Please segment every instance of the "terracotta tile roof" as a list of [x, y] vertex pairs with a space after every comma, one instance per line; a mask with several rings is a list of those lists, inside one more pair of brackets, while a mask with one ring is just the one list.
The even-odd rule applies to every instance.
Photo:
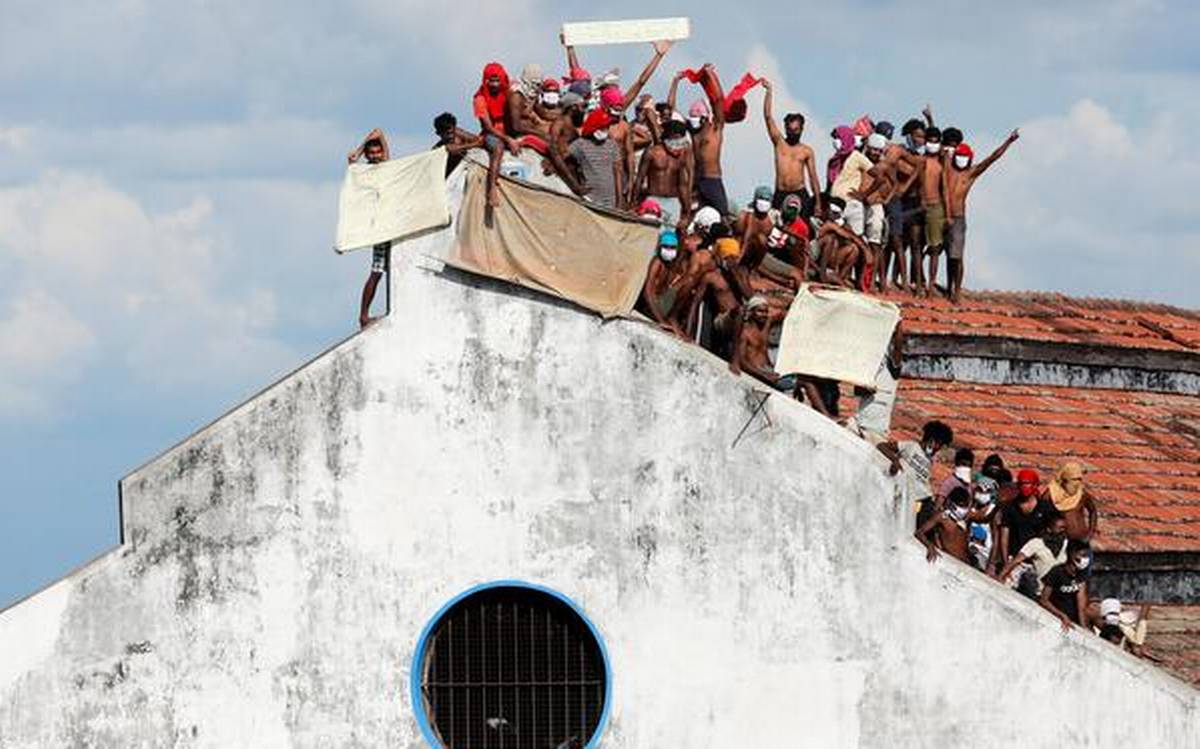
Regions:
[[[1032, 466], [1047, 480], [1063, 462], [1073, 458], [1088, 467], [1088, 483], [1101, 511], [1095, 547], [1107, 551], [1176, 551], [1200, 549], [1200, 396], [1095, 389], [1016, 385], [986, 385], [947, 381], [902, 379], [893, 420], [894, 434], [901, 439], [915, 437], [926, 420], [939, 418], [954, 427], [956, 445], [974, 448], [978, 461], [991, 452], [999, 452], [1011, 470]], [[934, 477], [949, 475], [949, 469], [940, 462]], [[953, 457], [943, 453], [944, 462]]]
[[[1153, 605], [1147, 613], [1147, 634], [1145, 644], [1146, 655], [1179, 678], [1200, 687], [1200, 606], [1174, 605]], [[1133, 607], [1137, 604], [1126, 604]]]
[[902, 306], [907, 334], [964, 334], [1036, 341], [1093, 344], [1173, 351], [1200, 352], [1200, 312], [1162, 305], [1117, 300], [1077, 298], [1045, 293], [966, 292], [957, 307], [940, 296], [929, 299], [894, 294], [884, 297]]

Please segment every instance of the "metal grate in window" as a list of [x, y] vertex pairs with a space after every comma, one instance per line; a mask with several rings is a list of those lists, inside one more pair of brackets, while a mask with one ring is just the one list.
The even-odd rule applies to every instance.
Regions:
[[485, 588], [454, 603], [432, 627], [422, 666], [421, 692], [429, 722], [446, 749], [567, 749], [584, 747], [599, 727], [606, 693], [606, 669], [601, 649], [588, 625], [569, 604], [546, 592], [518, 586]]

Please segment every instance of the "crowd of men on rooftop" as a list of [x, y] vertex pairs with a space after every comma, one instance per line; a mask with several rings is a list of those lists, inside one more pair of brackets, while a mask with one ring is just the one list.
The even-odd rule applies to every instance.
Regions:
[[[834, 153], [825, 166], [822, 185], [813, 149], [802, 140], [806, 118], [799, 112], [785, 114], [782, 131], [774, 116], [772, 82], [747, 73], [727, 92], [712, 64], [675, 73], [664, 100], [642, 93], [672, 45], [662, 40], [636, 80], [623, 90], [618, 69], [595, 77], [581, 65], [576, 49], [566, 46], [567, 76], [545, 76], [540, 65], [526, 65], [515, 81], [497, 61], [486, 65], [471, 102], [479, 133], [460, 128], [454, 115], [445, 112], [434, 120], [438, 143], [449, 151], [451, 171], [468, 149], [485, 149], [489, 158], [488, 202], [498, 204], [497, 184], [504, 155], [531, 148], [541, 155], [546, 172], [556, 174], [571, 191], [596, 205], [659, 219], [665, 227], [658, 257], [667, 272], [654, 280], [655, 289], [670, 288], [671, 306], [646, 305], [657, 321], [675, 332], [695, 332], [690, 300], [705, 297], [723, 312], [742, 307], [759, 292], [792, 290], [805, 281], [853, 286], [865, 292], [895, 288], [927, 296], [935, 294], [942, 255], [946, 255], [946, 296], [957, 302], [963, 285], [967, 198], [975, 182], [1019, 136], [1015, 130], [994, 152], [978, 162], [958, 127], [937, 128], [929, 106], [896, 133], [893, 124], [864, 116], [831, 132]], [[725, 129], [747, 119], [747, 93], [760, 84], [764, 90], [763, 115], [775, 162], [774, 186], [759, 186], [746, 210], [736, 210], [725, 191], [723, 153]], [[376, 129], [350, 158], [387, 159], [387, 141]], [[698, 84], [702, 92], [684, 111], [677, 106], [680, 83]], [[377, 257], [371, 272], [380, 273], [386, 261]]]
[[1143, 657], [1146, 610], [1123, 610], [1118, 599], [1090, 600], [1088, 588], [1098, 516], [1095, 500], [1086, 488], [1084, 467], [1075, 462], [1066, 462], [1045, 486], [1036, 469], [1020, 468], [1014, 477], [999, 454], [989, 455], [977, 469], [975, 453], [967, 447], [955, 451], [953, 474], [934, 487], [932, 465], [938, 453], [953, 443], [953, 429], [940, 421], [925, 423], [920, 440], [879, 442], [878, 449], [892, 460], [892, 472], [901, 474], [909, 497], [916, 500], [916, 537], [926, 548], [930, 563], [946, 553], [1031, 598], [1060, 620], [1064, 631], [1078, 626]]
[[[595, 78], [581, 66], [575, 49], [567, 47], [567, 77], [545, 77], [539, 65], [526, 65], [515, 82], [498, 62], [486, 65], [471, 103], [481, 132], [465, 131], [450, 112], [435, 118], [436, 146], [448, 149], [447, 176], [472, 148], [488, 154], [487, 205], [499, 206], [498, 182], [504, 154], [531, 148], [541, 155], [545, 174], [556, 174], [574, 194], [603, 208], [636, 213], [661, 225], [658, 247], [648, 271], [640, 309], [668, 332], [690, 341], [706, 338], [708, 347], [727, 358], [734, 373], [745, 371], [802, 400], [830, 418], [838, 418], [839, 383], [774, 372], [770, 352], [772, 326], [782, 321], [801, 283], [817, 283], [885, 293], [891, 284], [911, 294], [935, 295], [941, 255], [948, 257], [946, 295], [956, 303], [962, 289], [967, 197], [975, 181], [1019, 138], [1016, 131], [978, 164], [958, 127], [937, 128], [930, 106], [902, 126], [898, 143], [891, 123], [865, 117], [831, 131], [834, 154], [827, 162], [822, 186], [813, 149], [802, 141], [806, 117], [798, 112], [785, 115], [781, 131], [774, 117], [772, 82], [747, 74], [727, 93], [712, 65], [676, 73], [664, 101], [642, 93], [672, 44], [655, 41], [653, 56], [631, 87], [622, 90], [617, 70]], [[1146, 612], [1123, 611], [1117, 600], [1089, 601], [1087, 584], [1098, 515], [1081, 466], [1069, 461], [1044, 488], [1035, 469], [1020, 469], [1014, 478], [999, 455], [990, 455], [976, 471], [974, 453], [966, 447], [955, 452], [953, 475], [933, 488], [933, 463], [937, 453], [953, 443], [952, 429], [939, 421], [926, 424], [920, 441], [892, 441], [888, 438], [904, 342], [898, 326], [873, 387], [859, 390], [854, 416], [841, 422], [886, 454], [917, 504], [916, 533], [932, 563], [942, 554], [953, 556], [1040, 603], [1068, 628], [1078, 625], [1139, 654]], [[725, 128], [747, 117], [746, 93], [760, 84], [764, 90], [762, 111], [775, 162], [774, 187], [758, 187], [746, 210], [735, 210], [724, 189], [722, 156]], [[388, 243], [377, 245], [362, 299], [360, 323], [365, 326], [375, 288], [388, 263]], [[386, 137], [375, 129], [348, 158], [376, 163], [388, 159]], [[704, 95], [682, 112], [676, 107], [679, 87], [683, 81], [701, 86]], [[702, 327], [700, 309], [708, 304], [708, 324]]]

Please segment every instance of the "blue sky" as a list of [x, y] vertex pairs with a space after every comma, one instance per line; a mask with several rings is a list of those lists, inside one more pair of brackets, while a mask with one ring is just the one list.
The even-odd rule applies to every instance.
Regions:
[[[990, 149], [1015, 126], [1024, 137], [974, 189], [968, 250], [968, 287], [1047, 290], [1198, 306], [1200, 217], [1195, 209], [1200, 157], [1186, 142], [1200, 129], [1200, 4], [1143, 0], [1047, 3], [658, 3], [588, 3], [529, 0], [449, 6], [424, 0], [353, 0], [334, 7], [279, 2], [107, 0], [6, 0], [0, 35], [0, 471], [0, 606], [12, 602], [114, 544], [117, 538], [116, 482], [121, 475], [354, 329], [356, 300], [369, 258], [330, 252], [344, 154], [374, 125], [386, 129], [398, 154], [429, 145], [431, 116], [447, 108], [465, 120], [481, 64], [497, 58], [514, 71], [532, 60], [553, 71], [564, 65], [556, 31], [563, 20], [689, 15], [694, 37], [672, 50], [649, 90], [663, 96], [672, 70], [712, 60], [730, 81], [749, 68], [776, 81], [778, 113], [797, 108], [811, 118], [807, 138], [825, 159], [828, 129], [865, 113], [900, 124], [931, 101], [940, 124], [961, 126], [977, 151]], [[736, 199], [771, 179], [769, 149], [753, 93], [751, 118], [730, 130], [725, 169]], [[595, 72], [619, 64], [629, 81], [651, 54], [648, 45], [581, 50], [585, 64]]]

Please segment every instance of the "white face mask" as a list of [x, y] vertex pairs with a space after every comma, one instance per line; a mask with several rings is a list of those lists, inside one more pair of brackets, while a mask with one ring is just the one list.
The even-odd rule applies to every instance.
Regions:
[[931, 457], [935, 454], [935, 450], [930, 446], [926, 445], [922, 445], [922, 449], [926, 457]]
[[767, 213], [771, 206], [770, 200], [756, 199], [754, 203], [755, 210], [759, 213]]
[[959, 479], [965, 483], [970, 483], [971, 479], [971, 468], [968, 466], [956, 466], [954, 470], [954, 475]]
[[688, 117], [688, 121], [689, 125], [692, 130], [696, 130], [700, 128], [702, 123], [702, 119], [698, 117]]
[[1090, 563], [1090, 557], [1086, 556], [1076, 561], [1076, 566], [1079, 571], [1085, 570], [1089, 567]]
[[1116, 613], [1112, 613], [1104, 615], [1104, 622], [1109, 625], [1120, 625], [1120, 615]]
[[832, 140], [832, 145], [834, 153], [836, 153], [840, 151], [842, 145], [840, 140], [836, 138]]
[[956, 520], [963, 520], [969, 515], [969, 508], [952, 504], [949, 508], [952, 515]]
[[966, 169], [970, 161], [969, 157], [961, 155], [956, 155], [954, 158], [954, 162], [956, 166], [960, 169]]
[[854, 138], [855, 149], [861, 148], [863, 142], [863, 138], [859, 135], [855, 135]]
[[599, 142], [603, 142], [607, 139], [609, 134], [607, 130], [598, 130], [593, 133], [594, 138]]
[[557, 106], [559, 103], [559, 92], [547, 92], [542, 95], [542, 103], [548, 106]]
[[672, 262], [678, 256], [678, 249], [675, 247], [665, 247], [660, 248], [660, 256], [663, 261], [668, 262]]
[[994, 497], [989, 493], [975, 493], [975, 503], [981, 506], [986, 506], [992, 503]]
[[910, 152], [915, 153], [921, 153], [924, 149], [924, 145], [917, 145], [910, 136], [907, 139], [907, 147]]
[[925, 152], [930, 155], [936, 155], [940, 152], [941, 148], [940, 143], [926, 143], [925, 148]]
[[688, 142], [686, 138], [677, 138], [673, 139], [667, 139], [663, 141], [664, 145], [668, 148], [675, 151], [683, 150], [687, 146]]

